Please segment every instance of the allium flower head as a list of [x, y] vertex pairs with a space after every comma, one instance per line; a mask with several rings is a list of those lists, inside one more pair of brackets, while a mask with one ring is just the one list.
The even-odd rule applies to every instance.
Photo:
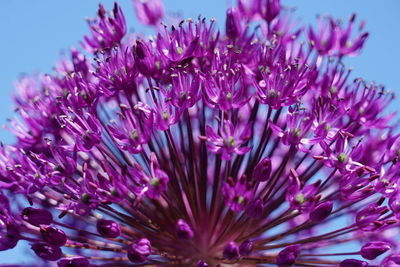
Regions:
[[72, 47], [69, 59], [64, 59], [55, 67], [56, 73], [22, 78], [16, 85], [15, 101], [17, 116], [7, 127], [17, 137], [14, 145], [0, 145], [0, 251], [12, 249], [20, 242], [29, 243], [41, 266], [55, 262], [59, 266], [336, 266], [396, 266], [400, 264], [398, 234], [400, 214], [399, 167], [400, 135], [395, 133], [394, 115], [384, 110], [394, 97], [382, 87], [359, 78], [353, 80], [344, 63], [347, 56], [359, 54], [369, 34], [361, 27], [355, 32], [355, 15], [345, 24], [331, 17], [320, 17], [317, 28], [299, 26], [278, 0], [240, 0], [226, 11], [226, 22], [219, 31], [216, 21], [203, 18], [182, 20], [178, 25], [164, 23], [164, 7], [160, 0], [133, 0], [139, 22], [153, 27], [157, 34], [148, 38], [135, 34], [128, 34], [123, 12], [116, 2], [111, 12], [100, 5], [96, 18], [89, 20], [89, 33], [81, 43], [84, 51]]

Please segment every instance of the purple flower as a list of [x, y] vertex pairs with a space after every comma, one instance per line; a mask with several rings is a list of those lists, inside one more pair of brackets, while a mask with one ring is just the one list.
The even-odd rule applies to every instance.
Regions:
[[271, 123], [271, 129], [277, 136], [282, 138], [282, 143], [286, 145], [293, 145], [297, 146], [301, 150], [305, 150], [304, 145], [308, 143], [307, 138], [306, 138], [312, 125], [312, 118], [309, 114], [290, 108], [289, 111], [290, 112], [287, 116], [287, 128], [284, 132], [278, 125]]
[[106, 48], [110, 48], [114, 46], [119, 44], [126, 33], [126, 24], [124, 16], [120, 7], [115, 2], [113, 10], [113, 17], [109, 16], [101, 3], [99, 6], [98, 15], [96, 19], [88, 21], [89, 26], [92, 34], [92, 38], [86, 36], [84, 37], [85, 41], [83, 44], [83, 47], [90, 52]]
[[279, 15], [280, 9], [280, 1], [278, 0], [258, 0], [258, 6], [260, 9], [260, 13], [263, 18], [269, 23], [271, 23], [274, 18]]
[[[181, 26], [180, 31], [176, 30], [173, 25], [170, 32], [166, 31], [158, 33], [156, 44], [156, 48], [158, 49], [160, 58], [157, 60], [165, 60], [169, 63], [173, 63], [172, 67], [176, 63], [183, 63], [193, 58], [193, 56], [201, 52], [198, 50], [201, 50], [199, 46], [201, 34], [203, 34], [205, 38], [209, 37], [207, 32], [201, 33], [203, 32], [196, 33], [192, 31], [192, 27], [190, 25], [187, 33]], [[201, 31], [200, 26], [198, 31]], [[210, 40], [204, 40], [208, 42]]]
[[233, 152], [241, 156], [251, 150], [251, 147], [244, 147], [240, 146], [249, 138], [250, 133], [250, 129], [243, 126], [242, 129], [235, 128], [231, 121], [224, 121], [223, 126], [221, 129], [221, 134], [219, 135], [214, 131], [212, 127], [207, 126], [206, 130], [207, 146], [209, 150], [213, 153], [218, 154], [222, 154], [222, 159], [227, 160], [231, 160]]
[[[343, 29], [339, 28], [337, 32], [338, 45], [339, 54], [342, 56], [344, 55], [348, 55], [352, 56], [357, 55], [363, 46], [365, 41], [367, 38], [369, 34], [367, 32], [361, 33], [360, 33], [351, 41], [350, 42], [349, 38], [352, 34], [353, 23], [354, 23], [356, 16], [354, 13], [350, 18], [349, 23], [346, 29]], [[362, 30], [363, 26], [363, 24], [361, 24], [359, 28], [360, 32]]]
[[75, 48], [72, 47], [71, 50], [71, 56], [72, 62], [74, 69], [75, 72], [78, 73], [82, 74], [84, 77], [88, 77], [89, 73], [89, 65], [86, 58], [80, 51]]
[[337, 36], [335, 31], [336, 25], [332, 18], [320, 18], [318, 25], [318, 31], [316, 34], [310, 26], [309, 31], [309, 38], [315, 48], [320, 55], [332, 54], [336, 44]]
[[154, 154], [152, 154], [151, 157], [151, 170], [150, 168], [151, 175], [151, 179], [149, 179], [148, 190], [146, 193], [148, 197], [153, 198], [158, 198], [159, 196], [166, 188], [169, 178], [168, 176], [163, 170], [159, 169], [159, 165], [157, 160]]
[[226, 35], [233, 40], [241, 36], [243, 30], [242, 27], [240, 19], [240, 15], [237, 9], [235, 8], [231, 8], [227, 10], [226, 21], [225, 27]]
[[235, 181], [231, 178], [228, 178], [227, 182], [225, 182], [222, 188], [222, 193], [225, 199], [226, 205], [232, 210], [236, 212], [246, 209], [247, 206], [250, 202], [252, 200], [253, 194], [251, 190], [251, 184], [247, 181], [244, 175]]
[[302, 186], [297, 175], [291, 175], [289, 182], [290, 185], [286, 194], [286, 198], [290, 204], [292, 208], [296, 209], [302, 212], [312, 210], [315, 205], [316, 197], [316, 193], [318, 190], [321, 181], [317, 181], [316, 183], [308, 185], [305, 187]]
[[258, 99], [261, 103], [269, 105], [272, 109], [277, 109], [295, 104], [306, 92], [308, 87], [313, 83], [316, 78], [315, 66], [302, 60], [303, 50], [293, 51], [287, 51], [282, 47], [272, 47], [268, 49], [264, 47], [261, 52], [257, 56], [257, 61], [258, 67], [255, 71], [251, 80], [256, 90]]
[[[354, 13], [350, 18], [347, 28], [343, 29], [341, 28], [340, 23], [336, 22], [331, 18], [321, 18], [319, 25], [318, 34], [314, 33], [312, 28], [309, 29], [309, 37], [313, 45], [320, 55], [324, 55], [328, 54], [333, 55], [338, 55], [339, 57], [346, 56], [353, 56], [357, 55], [363, 46], [365, 41], [369, 35], [367, 32], [359, 33], [351, 42], [349, 39], [352, 34], [353, 25], [356, 17]], [[361, 31], [363, 27], [363, 23], [359, 26], [359, 31]]]
[[120, 149], [128, 151], [133, 154], [139, 153], [143, 150], [142, 145], [147, 143], [151, 135], [151, 131], [153, 130], [153, 124], [154, 116], [152, 110], [146, 105], [142, 103], [137, 103], [132, 110], [128, 108], [119, 116], [120, 122], [118, 125], [114, 120], [111, 125], [108, 125], [108, 128], [112, 137]]
[[90, 150], [94, 146], [98, 145], [100, 143], [101, 137], [102, 132], [101, 127], [97, 119], [92, 114], [88, 113], [86, 115], [80, 116], [76, 115], [75, 118], [69, 116], [65, 116], [61, 117], [61, 120], [65, 125], [68, 131], [72, 134], [76, 136], [76, 144], [78, 148], [84, 151]]
[[8, 250], [14, 248], [17, 244], [19, 240], [19, 231], [17, 226], [10, 225], [6, 225], [1, 219], [0, 222], [0, 251]]
[[133, 0], [134, 5], [137, 17], [139, 21], [143, 24], [148, 25], [157, 26], [159, 22], [160, 22], [164, 15], [164, 7], [161, 0]]
[[[128, 93], [132, 93], [137, 89], [136, 80], [138, 73], [139, 65], [135, 63], [136, 59], [132, 55], [134, 48], [128, 46], [124, 45], [113, 49], [108, 53], [104, 53], [96, 54], [95, 63], [96, 68], [94, 72], [91, 73], [94, 77], [100, 80], [99, 85], [95, 88], [93, 88], [93, 84], [89, 83], [85, 85], [86, 90], [80, 94], [85, 103], [92, 101], [97, 97], [102, 94], [109, 96], [113, 96], [119, 91], [123, 91]], [[84, 83], [78, 80], [77, 84], [82, 88]]]
[[265, 181], [269, 179], [270, 177], [272, 167], [271, 166], [271, 162], [270, 158], [266, 157], [267, 158], [262, 159], [255, 167], [253, 171], [253, 179], [255, 179], [257, 181]]
[[197, 76], [194, 77], [184, 72], [180, 72], [171, 74], [172, 86], [171, 90], [167, 94], [171, 101], [174, 106], [178, 108], [189, 108], [194, 106], [199, 99], [201, 95], [200, 94], [200, 78]]
[[[232, 76], [227, 73], [227, 75], [221, 76], [208, 77], [207, 81], [205, 84], [205, 103], [211, 107], [218, 106], [222, 110], [227, 110], [240, 108], [248, 101], [248, 97], [244, 94], [243, 87], [237, 87], [237, 83], [239, 82], [239, 75], [232, 75]], [[229, 71], [236, 73], [242, 70], [236, 68]], [[230, 77], [225, 77], [229, 75]]]

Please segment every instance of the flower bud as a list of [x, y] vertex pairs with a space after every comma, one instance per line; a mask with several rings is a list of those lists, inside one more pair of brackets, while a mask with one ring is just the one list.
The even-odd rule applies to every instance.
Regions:
[[52, 223], [53, 219], [52, 214], [48, 211], [43, 209], [39, 209], [28, 207], [22, 210], [22, 219], [33, 225], [38, 226], [42, 224], [47, 225], [51, 223]]
[[185, 240], [192, 239], [194, 235], [194, 234], [191, 228], [184, 220], [180, 219], [179, 219], [176, 225], [176, 233], [178, 237], [178, 238], [183, 239], [187, 239]]
[[298, 245], [292, 245], [285, 248], [281, 251], [279, 253], [276, 259], [276, 264], [279, 266], [290, 266], [294, 264], [298, 255], [300, 252], [300, 246]]
[[364, 261], [353, 259], [345, 259], [347, 260], [343, 260], [339, 265], [339, 267], [363, 267], [368, 266], [368, 263]]
[[270, 177], [271, 171], [271, 162], [270, 158], [266, 157], [260, 161], [255, 167], [253, 171], [253, 179], [257, 181], [266, 181]]
[[262, 200], [261, 199], [257, 199], [251, 203], [246, 211], [249, 216], [253, 218], [259, 218], [262, 216], [264, 209], [264, 205]]
[[13, 248], [17, 245], [18, 241], [18, 239], [14, 238], [10, 238], [7, 233], [4, 234], [6, 235], [0, 234], [0, 251], [3, 251], [8, 250]]
[[118, 223], [112, 220], [109, 220], [101, 219], [97, 221], [97, 225], [96, 226], [98, 233], [104, 237], [109, 238], [115, 238], [121, 235], [120, 225]]
[[223, 253], [224, 258], [228, 259], [229, 260], [234, 260], [239, 258], [240, 257], [238, 245], [237, 247], [236, 243], [231, 241], [232, 242], [227, 243], [224, 248]]
[[140, 263], [146, 261], [148, 257], [151, 253], [151, 244], [149, 240], [145, 238], [141, 238], [143, 239], [138, 240], [132, 244], [128, 247], [128, 252], [127, 257], [128, 255], [129, 260], [135, 263]]
[[310, 215], [310, 219], [311, 221], [316, 223], [317, 222], [323, 221], [326, 218], [331, 214], [333, 206], [333, 204], [331, 201], [327, 201], [319, 204], [311, 211]]
[[246, 240], [242, 242], [242, 243], [239, 247], [239, 251], [241, 256], [246, 256], [250, 255], [252, 251], [254, 246], [254, 242], [253, 242], [249, 240]]
[[45, 260], [51, 261], [55, 261], [61, 258], [62, 254], [60, 247], [50, 245], [42, 243], [36, 243], [31, 246], [31, 247], [33, 251], [34, 251], [36, 255]]
[[43, 240], [44, 240], [49, 244], [55, 246], [62, 246], [66, 243], [67, 239], [66, 234], [61, 230], [51, 226], [40, 225], [40, 230]]
[[240, 15], [238, 11], [234, 8], [231, 8], [227, 10], [227, 14], [225, 27], [226, 33], [227, 36], [232, 39], [236, 39], [239, 38], [242, 32], [242, 29], [240, 19]]
[[279, 15], [280, 11], [280, 1], [278, 0], [268, 0], [264, 1], [261, 1], [261, 5], [263, 6], [260, 6], [261, 10], [261, 13], [264, 19], [269, 23], [277, 16]]
[[136, 64], [137, 67], [140, 73], [145, 76], [149, 76], [153, 73], [155, 65], [154, 60], [154, 58], [150, 48], [149, 49], [148, 44], [140, 40], [136, 40], [136, 46], [134, 46], [134, 51], [133, 53]]
[[381, 266], [387, 267], [392, 266], [400, 266], [400, 254], [398, 253], [394, 253], [384, 258], [381, 263]]
[[84, 267], [89, 266], [89, 262], [86, 258], [79, 256], [75, 256], [77, 257], [67, 258], [62, 259], [57, 263], [58, 265], [58, 267]]
[[387, 242], [379, 241], [373, 241], [375, 242], [370, 242], [363, 246], [361, 249], [360, 253], [363, 258], [370, 260], [372, 260], [376, 258], [380, 255], [384, 253], [390, 249], [391, 247]]
[[196, 267], [208, 267], [209, 265], [205, 262], [203, 260], [199, 260], [196, 264]]
[[0, 219], [0, 251], [3, 251], [14, 248], [17, 244], [19, 240], [19, 231], [17, 227], [12, 225], [10, 225], [6, 226]]
[[134, 5], [136, 13], [138, 19], [142, 24], [155, 26], [160, 22], [164, 15], [164, 7], [161, 0], [134, 0]]

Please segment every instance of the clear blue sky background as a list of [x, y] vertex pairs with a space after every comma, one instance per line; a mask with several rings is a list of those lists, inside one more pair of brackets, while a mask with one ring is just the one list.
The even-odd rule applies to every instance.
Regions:
[[[67, 51], [71, 45], [78, 46], [83, 34], [88, 33], [84, 17], [94, 17], [99, 1], [95, 0], [57, 0], [38, 0], [34, 1], [24, 0], [5, 0], [0, 2], [0, 56], [0, 125], [4, 124], [7, 118], [13, 117], [11, 96], [13, 89], [13, 82], [23, 73], [50, 72], [54, 64], [60, 57], [61, 51]], [[329, 14], [346, 20], [355, 11], [358, 15], [358, 19], [363, 19], [367, 21], [366, 29], [370, 32], [370, 36], [362, 55], [354, 59], [348, 60], [348, 65], [355, 68], [353, 73], [354, 77], [362, 76], [366, 79], [382, 83], [399, 94], [400, 90], [400, 28], [400, 22], [399, 18], [400, 0], [282, 0], [283, 5], [298, 7], [297, 15], [303, 23], [315, 23], [316, 14]], [[220, 27], [224, 27], [225, 7], [235, 1], [217, 0], [164, 0], [166, 7], [169, 12], [181, 11], [185, 17], [191, 17], [196, 18], [199, 13], [208, 18], [215, 17]], [[28, 245], [19, 244], [16, 250], [0, 252], [0, 263], [16, 263], [27, 262], [30, 251], [26, 252]], [[135, 18], [131, 1], [120, 1], [128, 22], [129, 29], [143, 32], [143, 27], [139, 25]], [[0, 141], [9, 142], [13, 140], [11, 134], [1, 128], [0, 133]], [[105, 0], [104, 4], [108, 9], [112, 7], [113, 1]], [[400, 103], [398, 97], [390, 109], [395, 109]]]

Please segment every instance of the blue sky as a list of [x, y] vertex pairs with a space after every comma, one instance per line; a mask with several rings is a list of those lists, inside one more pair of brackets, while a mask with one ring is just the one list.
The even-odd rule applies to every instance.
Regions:
[[[0, 6], [2, 13], [0, 17], [0, 49], [1, 53], [0, 64], [0, 124], [6, 123], [6, 119], [12, 117], [13, 105], [11, 99], [13, 88], [13, 82], [23, 73], [51, 72], [52, 67], [63, 52], [68, 50], [71, 45], [78, 47], [83, 35], [88, 32], [84, 17], [94, 17], [99, 1], [66, 0], [62, 1], [47, 0], [33, 1], [14, 0], [12, 1], [1, 1]], [[398, 12], [400, 8], [400, 1], [393, 0], [282, 0], [283, 4], [289, 6], [297, 6], [297, 15], [304, 24], [315, 23], [316, 14], [329, 14], [346, 20], [355, 11], [358, 15], [358, 19], [367, 20], [366, 28], [370, 33], [369, 39], [361, 56], [347, 61], [349, 66], [354, 67], [353, 77], [361, 76], [368, 80], [376, 81], [385, 85], [399, 94], [400, 90], [400, 53], [398, 52], [400, 41]], [[208, 18], [215, 17], [220, 27], [224, 25], [225, 7], [235, 1], [215, 0], [164, 0], [168, 12], [180, 11], [186, 17], [196, 17], [200, 14]], [[26, 258], [23, 253], [28, 246], [19, 245], [19, 249], [0, 253], [0, 263], [20, 262], [21, 258]], [[143, 31], [142, 27], [136, 21], [131, 1], [120, 1], [127, 19], [130, 30]], [[13, 136], [5, 130], [0, 129], [0, 140], [10, 142]], [[102, 1], [108, 9], [112, 6], [113, 1]], [[391, 109], [400, 103], [398, 97]]]

